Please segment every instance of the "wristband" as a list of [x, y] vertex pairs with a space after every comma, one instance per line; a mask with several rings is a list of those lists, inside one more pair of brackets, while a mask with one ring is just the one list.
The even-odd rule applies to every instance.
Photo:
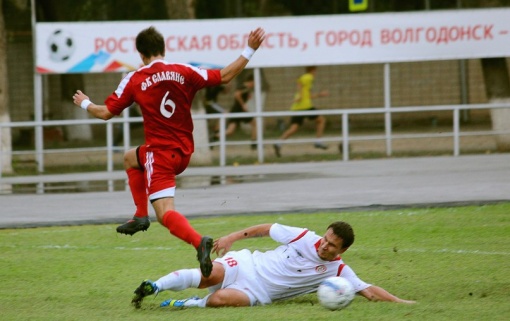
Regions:
[[256, 51], [252, 48], [248, 46], [246, 46], [246, 47], [241, 54], [242, 56], [248, 60], [250, 60], [250, 59], [255, 52]]
[[82, 109], [87, 110], [88, 106], [93, 103], [90, 100], [86, 99], [84, 99], [81, 103], [80, 105]]

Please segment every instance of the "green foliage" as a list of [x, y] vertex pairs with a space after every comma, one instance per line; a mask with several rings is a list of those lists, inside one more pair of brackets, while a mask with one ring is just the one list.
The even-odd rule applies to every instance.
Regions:
[[[159, 308], [159, 302], [169, 298], [182, 298], [197, 294], [205, 296], [206, 290], [188, 290], [178, 293], [162, 292], [156, 298], [148, 297], [139, 311], [129, 306], [133, 291], [144, 278], [156, 279], [176, 269], [197, 267], [194, 249], [173, 237], [162, 227], [155, 223], [147, 233], [139, 233], [132, 237], [116, 235], [114, 225], [67, 226], [46, 228], [0, 230], [0, 273], [2, 280], [0, 307], [3, 320], [248, 320], [290, 320], [325, 320], [334, 319], [359, 320], [505, 320], [510, 314], [510, 283], [507, 276], [510, 259], [508, 240], [510, 233], [510, 203], [486, 206], [414, 209], [382, 211], [260, 215], [192, 219], [191, 223], [200, 232], [217, 237], [252, 225], [273, 222], [308, 228], [322, 234], [329, 223], [338, 220], [349, 221], [355, 229], [356, 241], [342, 257], [364, 281], [383, 287], [400, 298], [418, 300], [416, 305], [384, 303], [372, 303], [359, 296], [346, 310], [332, 312], [320, 307], [314, 294], [308, 295], [262, 307], [209, 309], [193, 308], [184, 309]], [[255, 238], [234, 243], [234, 249], [244, 248], [266, 250], [274, 248], [277, 244], [269, 238]]]

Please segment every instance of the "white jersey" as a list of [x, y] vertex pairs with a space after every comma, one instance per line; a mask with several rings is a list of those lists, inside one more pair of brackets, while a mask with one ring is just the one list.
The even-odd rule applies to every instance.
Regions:
[[306, 229], [287, 226], [275, 223], [270, 227], [270, 237], [276, 241], [283, 244], [275, 249], [265, 252], [254, 251], [252, 256], [259, 279], [271, 300], [280, 300], [311, 292], [315, 292], [322, 281], [327, 277], [340, 276], [347, 278], [353, 285], [357, 292], [365, 289], [371, 285], [359, 279], [352, 269], [346, 265], [340, 257], [332, 261], [323, 261], [316, 253], [322, 237]]

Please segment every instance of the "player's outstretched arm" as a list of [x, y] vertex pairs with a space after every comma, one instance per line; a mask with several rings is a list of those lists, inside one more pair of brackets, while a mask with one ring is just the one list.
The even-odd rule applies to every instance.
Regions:
[[384, 289], [380, 287], [372, 285], [367, 288], [363, 290], [358, 292], [358, 293], [366, 298], [371, 301], [384, 301], [401, 303], [405, 303], [409, 304], [416, 303], [415, 301], [401, 299], [390, 293]]
[[222, 83], [228, 83], [238, 75], [245, 67], [248, 64], [249, 60], [256, 50], [258, 49], [265, 38], [265, 32], [262, 28], [258, 28], [252, 31], [251, 31], [248, 38], [248, 42], [247, 46], [239, 57], [233, 62], [224, 68], [220, 71]]
[[318, 98], [325, 97], [329, 96], [329, 91], [327, 90], [322, 90], [322, 91], [315, 93], [311, 94], [312, 98]]
[[89, 97], [79, 90], [73, 95], [73, 100], [74, 104], [83, 109], [88, 111], [90, 114], [99, 119], [107, 120], [112, 118], [114, 115], [107, 109], [106, 105], [97, 105], [93, 103], [89, 100]]
[[269, 231], [272, 225], [273, 224], [261, 224], [244, 229], [219, 238], [215, 240], [213, 250], [217, 255], [222, 256], [231, 249], [232, 244], [237, 241], [243, 239], [257, 237], [262, 237], [269, 236]]

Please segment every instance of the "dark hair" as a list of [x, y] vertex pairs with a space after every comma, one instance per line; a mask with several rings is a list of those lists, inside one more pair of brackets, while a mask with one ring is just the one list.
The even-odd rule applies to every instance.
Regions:
[[305, 70], [308, 74], [309, 73], [317, 69], [317, 66], [307, 66], [306, 68], [305, 66]]
[[136, 47], [137, 51], [143, 55], [144, 57], [149, 58], [161, 55], [164, 56], [165, 52], [165, 42], [163, 37], [161, 33], [156, 30], [153, 26], [143, 30], [137, 35], [136, 40]]
[[332, 229], [334, 234], [340, 238], [342, 239], [342, 248], [347, 248], [351, 246], [354, 242], [355, 237], [353, 229], [349, 223], [340, 221], [339, 221], [331, 223], [328, 227], [328, 229]]

